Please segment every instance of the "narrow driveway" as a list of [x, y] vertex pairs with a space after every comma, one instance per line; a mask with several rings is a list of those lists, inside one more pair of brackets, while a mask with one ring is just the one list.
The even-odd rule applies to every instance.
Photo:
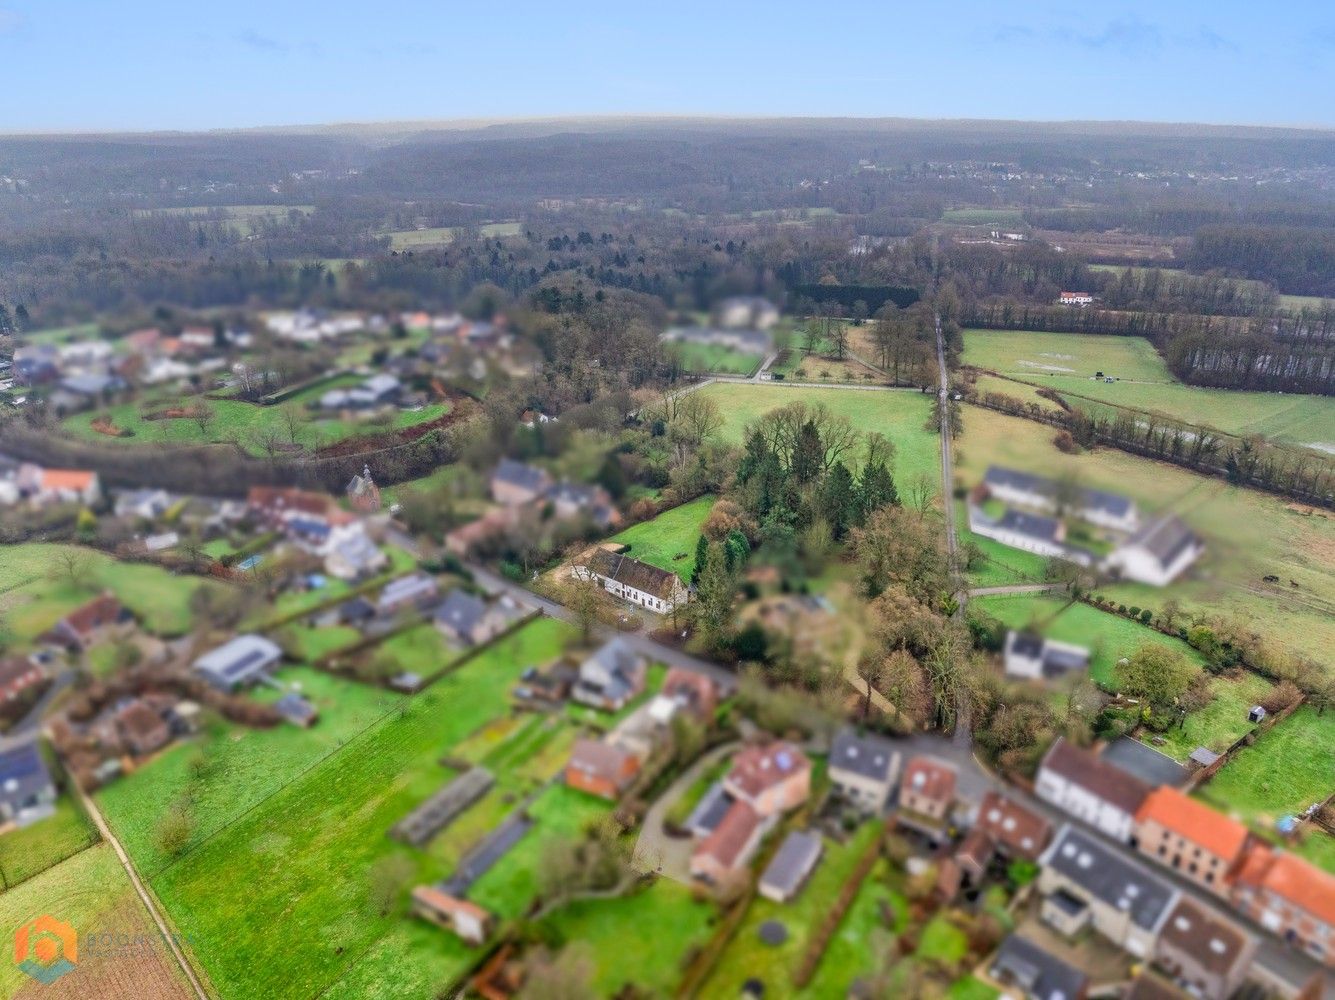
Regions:
[[970, 597], [975, 597], [995, 595], [1020, 594], [1038, 593], [1064, 589], [1062, 584], [1054, 583], [1050, 584], [1028, 584], [975, 588], [966, 591]]
[[652, 871], [684, 884], [692, 884], [689, 865], [693, 842], [688, 838], [676, 838], [668, 836], [664, 828], [664, 821], [671, 808], [704, 773], [717, 762], [735, 751], [740, 744], [733, 742], [720, 745], [702, 755], [660, 795], [647, 812], [641, 825], [633, 856], [633, 862], [640, 871]]

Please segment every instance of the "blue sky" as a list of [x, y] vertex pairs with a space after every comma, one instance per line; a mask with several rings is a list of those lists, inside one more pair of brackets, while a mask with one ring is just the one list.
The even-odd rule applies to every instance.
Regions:
[[0, 130], [194, 128], [330, 122], [639, 113], [1101, 119], [1335, 126], [1335, 5], [1326, 0], [1258, 2], [1182, 0], [1101, 4], [1006, 2], [793, 2], [745, 3], [527, 2], [228, 0], [193, 4], [163, 0], [0, 0]]

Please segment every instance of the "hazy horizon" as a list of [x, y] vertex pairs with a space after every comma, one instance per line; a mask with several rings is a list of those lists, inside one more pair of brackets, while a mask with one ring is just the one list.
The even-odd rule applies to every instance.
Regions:
[[1302, 4], [1278, 17], [1251, 4], [1187, 2], [1170, 8], [1135, 0], [1092, 19], [1079, 10], [1033, 4], [995, 6], [972, 0], [933, 10], [900, 10], [849, 2], [825, 5], [816, 21], [809, 9], [785, 2], [750, 11], [688, 3], [668, 17], [600, 2], [572, 10], [522, 2], [500, 22], [486, 9], [448, 9], [416, 0], [397, 5], [393, 16], [368, 21], [362, 9], [342, 4], [263, 5], [245, 0], [188, 19], [161, 0], [112, 7], [86, 0], [46, 6], [31, 0], [0, 0], [0, 80], [17, 99], [0, 118], [5, 133], [201, 131], [355, 123], [501, 121], [589, 117], [894, 117], [933, 120], [1187, 123], [1327, 129], [1335, 125], [1335, 16], [1317, 4]]

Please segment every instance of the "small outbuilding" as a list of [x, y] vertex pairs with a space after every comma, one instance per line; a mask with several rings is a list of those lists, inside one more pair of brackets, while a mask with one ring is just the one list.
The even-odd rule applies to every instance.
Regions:
[[819, 834], [809, 831], [792, 831], [787, 836], [762, 875], [758, 888], [761, 895], [776, 902], [786, 902], [796, 895], [814, 869], [822, 854], [822, 842]]

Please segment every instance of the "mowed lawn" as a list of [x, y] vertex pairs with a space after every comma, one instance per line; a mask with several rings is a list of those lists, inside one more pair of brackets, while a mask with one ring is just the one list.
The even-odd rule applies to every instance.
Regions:
[[994, 595], [973, 598], [969, 603], [994, 616], [1012, 629], [1034, 629], [1053, 639], [1083, 646], [1091, 650], [1090, 671], [1091, 678], [1111, 688], [1116, 688], [1116, 665], [1119, 658], [1128, 657], [1144, 644], [1162, 645], [1181, 653], [1195, 663], [1204, 663], [1199, 653], [1185, 643], [1125, 618], [1079, 603], [1067, 604], [1066, 598], [1040, 594]]
[[[1161, 745], [1155, 744], [1156, 749], [1182, 763], [1186, 764], [1194, 748], [1203, 747], [1219, 753], [1239, 739], [1254, 726], [1247, 720], [1250, 708], [1264, 699], [1273, 687], [1272, 682], [1256, 674], [1240, 671], [1236, 676], [1211, 678], [1210, 689], [1215, 698], [1206, 707], [1187, 716], [1181, 727], [1175, 726], [1159, 735], [1165, 742]], [[1335, 791], [1335, 779], [1331, 787]]]
[[675, 572], [687, 583], [694, 573], [696, 548], [703, 524], [718, 499], [713, 496], [705, 496], [661, 513], [652, 519], [633, 526], [615, 535], [611, 540], [629, 546], [629, 556], [663, 569]]
[[[1186, 575], [1164, 589], [1127, 582], [1099, 589], [1103, 595], [1123, 603], [1158, 610], [1167, 599], [1176, 598], [1186, 610], [1237, 617], [1275, 643], [1328, 664], [1335, 641], [1335, 519], [1304, 515], [1288, 510], [1281, 499], [1105, 447], [1072, 456], [1064, 455], [1052, 444], [1053, 430], [1045, 425], [965, 405], [963, 434], [956, 445], [957, 483], [968, 488], [978, 483], [991, 463], [1054, 476], [1070, 475], [1083, 485], [1128, 495], [1150, 514], [1169, 511], [1181, 516], [1205, 541], [1206, 553]], [[1263, 576], [1279, 575], [1279, 584], [1266, 584]]]
[[[187, 417], [153, 420], [143, 420], [139, 402], [124, 403], [102, 409], [75, 414], [65, 419], [62, 426], [75, 437], [114, 445], [235, 443], [250, 454], [264, 454], [260, 438], [275, 431], [282, 443], [288, 442], [287, 407], [297, 407], [301, 417], [296, 442], [310, 449], [359, 435], [406, 428], [435, 419], [448, 412], [448, 406], [441, 404], [426, 406], [417, 411], [396, 410], [388, 421], [344, 421], [335, 417], [324, 417], [305, 409], [299, 396], [285, 404], [266, 406], [235, 400], [208, 400], [214, 418], [202, 428], [197, 420]], [[99, 418], [108, 418], [115, 427], [133, 432], [130, 437], [111, 437], [92, 429], [92, 423]], [[327, 391], [335, 382], [320, 386], [318, 392]], [[188, 406], [192, 401], [186, 400], [178, 404]]]
[[[467, 963], [470, 951], [452, 936], [408, 919], [401, 911], [383, 917], [370, 901], [371, 868], [378, 859], [396, 855], [410, 859], [417, 868], [415, 883], [448, 875], [445, 863], [400, 846], [386, 836], [391, 826], [444, 784], [451, 774], [438, 763], [450, 748], [487, 721], [508, 713], [508, 689], [526, 666], [553, 658], [572, 634], [565, 624], [547, 619], [526, 626], [352, 738], [314, 766], [287, 776], [287, 783], [150, 880], [181, 930], [193, 936], [196, 952], [223, 996], [310, 997], [329, 989], [328, 996], [388, 997], [432, 994]], [[243, 887], [245, 891], [219, 892], [219, 885]]]
[[1200, 790], [1201, 796], [1226, 812], [1234, 813], [1264, 829], [1272, 829], [1275, 821], [1287, 814], [1296, 814], [1335, 792], [1335, 710], [1321, 715], [1309, 706], [1303, 706], [1265, 733], [1251, 746], [1243, 749]]
[[763, 355], [737, 350], [724, 345], [675, 342], [666, 342], [665, 348], [677, 356], [685, 370], [693, 372], [746, 375], [751, 375], [763, 360]]
[[[1238, 435], [1259, 434], [1277, 441], [1335, 449], [1335, 398], [1310, 395], [1241, 391], [1200, 387], [1177, 382], [1149, 341], [1144, 338], [1020, 331], [969, 330], [965, 332], [964, 363], [994, 371], [1066, 394], [1071, 404], [1091, 412], [1112, 412], [1099, 404], [1136, 409]], [[984, 376], [979, 379], [978, 390], [999, 392], [1028, 401], [1034, 396], [1022, 385]], [[1098, 370], [1119, 380], [1111, 384], [1092, 378]], [[1049, 401], [1041, 401], [1048, 410], [1056, 407]]]
[[[136, 616], [149, 631], [164, 635], [180, 635], [189, 630], [191, 622], [190, 597], [199, 587], [221, 588], [227, 585], [192, 575], [176, 575], [150, 564], [120, 562], [100, 551], [60, 544], [30, 543], [0, 547], [0, 616], [19, 643], [34, 640], [72, 610], [109, 588]], [[82, 579], [72, 581], [66, 574], [63, 557], [74, 552], [83, 568]]]
[[99, 839], [96, 829], [80, 805], [71, 795], [62, 793], [57, 802], [54, 814], [29, 826], [13, 830], [0, 837], [0, 890], [5, 890], [46, 870], [96, 843]]
[[824, 404], [832, 413], [847, 416], [857, 430], [881, 432], [894, 443], [896, 450], [894, 473], [901, 495], [912, 478], [920, 475], [928, 477], [939, 491], [940, 474], [939, 439], [936, 431], [924, 428], [931, 417], [933, 396], [912, 391], [891, 391], [826, 388], [804, 388], [766, 384], [712, 384], [697, 391], [718, 403], [725, 420], [723, 435], [730, 442], [741, 443], [747, 425], [771, 410], [799, 400], [809, 405]]

